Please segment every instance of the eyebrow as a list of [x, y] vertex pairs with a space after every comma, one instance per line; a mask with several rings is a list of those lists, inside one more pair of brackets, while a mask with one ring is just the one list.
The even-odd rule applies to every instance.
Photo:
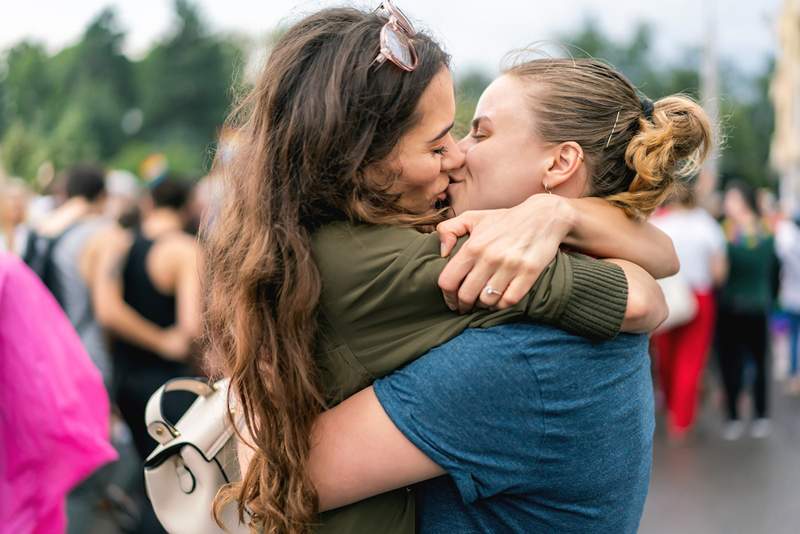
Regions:
[[473, 129], [477, 130], [479, 128], [481, 121], [485, 121], [484, 120], [488, 121], [489, 120], [487, 116], [481, 116], [474, 118], [471, 124], [472, 128]]
[[454, 126], [454, 122], [450, 124], [445, 128], [435, 137], [429, 141], [427, 142], [429, 143], [433, 143], [443, 138]]

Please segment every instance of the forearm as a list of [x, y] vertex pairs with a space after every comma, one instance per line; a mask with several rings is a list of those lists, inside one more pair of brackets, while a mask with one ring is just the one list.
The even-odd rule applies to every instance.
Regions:
[[164, 331], [155, 324], [144, 318], [123, 302], [117, 303], [105, 302], [106, 311], [100, 316], [100, 323], [118, 337], [126, 341], [143, 347], [157, 353], [161, 352], [161, 337]]
[[326, 511], [359, 501], [369, 497], [441, 475], [445, 472], [417, 448], [397, 429], [381, 406], [371, 386], [319, 416], [313, 430], [312, 446], [309, 464], [309, 470], [319, 496], [320, 511]]
[[666, 319], [668, 312], [666, 301], [660, 286], [646, 271], [634, 263], [623, 260], [607, 260], [610, 262], [619, 265], [625, 273], [628, 281], [628, 298], [626, 311], [622, 326], [622, 331], [632, 333], [648, 333], [653, 331]]
[[599, 198], [565, 199], [572, 207], [575, 215], [572, 230], [564, 241], [565, 245], [596, 257], [605, 258], [618, 258], [627, 260], [644, 268], [653, 278], [662, 278], [676, 274], [680, 266], [672, 241], [667, 235], [651, 224], [630, 219], [618, 208]]

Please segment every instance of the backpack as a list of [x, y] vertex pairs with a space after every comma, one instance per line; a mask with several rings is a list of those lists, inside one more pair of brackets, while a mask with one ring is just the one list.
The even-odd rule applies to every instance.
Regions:
[[31, 233], [22, 259], [40, 279], [55, 298], [61, 307], [64, 308], [64, 302], [63, 291], [56, 275], [56, 269], [53, 257], [54, 249], [64, 237], [80, 225], [81, 220], [72, 224], [59, 234], [51, 237], [39, 235], [36, 231]]

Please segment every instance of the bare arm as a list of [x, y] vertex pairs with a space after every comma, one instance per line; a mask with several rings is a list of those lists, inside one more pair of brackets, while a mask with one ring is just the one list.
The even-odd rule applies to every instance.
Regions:
[[139, 314], [125, 302], [123, 297], [122, 274], [125, 262], [133, 239], [128, 232], [120, 228], [113, 228], [103, 235], [106, 244], [97, 254], [98, 262], [93, 274], [92, 287], [92, 298], [95, 315], [99, 323], [121, 338], [161, 354], [171, 359], [181, 359], [188, 351], [188, 344], [184, 342], [170, 329], [162, 329]]
[[664, 294], [657, 282], [644, 269], [629, 261], [612, 259], [607, 261], [619, 265], [625, 273], [628, 281], [628, 299], [626, 312], [621, 331], [633, 333], [646, 333], [654, 331], [666, 318], [668, 314], [668, 310]]
[[[512, 208], [467, 212], [438, 225], [437, 229], [442, 243], [442, 256], [449, 256], [459, 237], [469, 234], [469, 239], [447, 264], [439, 279], [445, 300], [452, 309], [469, 310], [479, 300], [484, 305], [501, 309], [515, 305], [532, 286], [543, 266], [549, 262], [562, 244], [599, 258], [619, 258], [640, 265], [656, 279], [676, 273], [680, 265], [672, 241], [668, 236], [650, 224], [631, 220], [619, 209], [601, 199], [569, 199], [555, 195], [539, 194]], [[489, 299], [483, 290], [491, 282], [491, 288], [499, 289], [500, 295]]]
[[177, 256], [178, 261], [176, 266], [177, 274], [175, 291], [176, 297], [176, 306], [177, 328], [191, 340], [197, 339], [201, 333], [201, 271], [202, 267], [201, 260], [197, 244], [193, 239], [187, 238]]
[[[406, 438], [388, 417], [379, 402], [372, 387], [368, 387], [318, 417], [313, 430], [311, 452], [309, 462], [309, 471], [319, 496], [320, 512], [347, 505], [375, 495], [442, 475], [444, 471]], [[241, 472], [245, 473], [253, 452], [251, 446], [239, 442], [239, 457]]]
[[571, 231], [564, 240], [564, 244], [596, 257], [605, 258], [622, 258], [642, 267], [655, 278], [662, 278], [676, 274], [679, 268], [679, 261], [671, 239], [663, 232], [650, 223], [632, 220], [620, 209], [599, 198], [581, 198], [577, 199], [564, 199], [573, 209], [575, 219]]

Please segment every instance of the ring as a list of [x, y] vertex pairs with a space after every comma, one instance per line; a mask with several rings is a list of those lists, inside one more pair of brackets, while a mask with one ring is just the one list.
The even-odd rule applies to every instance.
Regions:
[[484, 292], [489, 296], [493, 295], [501, 295], [501, 292], [495, 289], [488, 285], [484, 288]]

